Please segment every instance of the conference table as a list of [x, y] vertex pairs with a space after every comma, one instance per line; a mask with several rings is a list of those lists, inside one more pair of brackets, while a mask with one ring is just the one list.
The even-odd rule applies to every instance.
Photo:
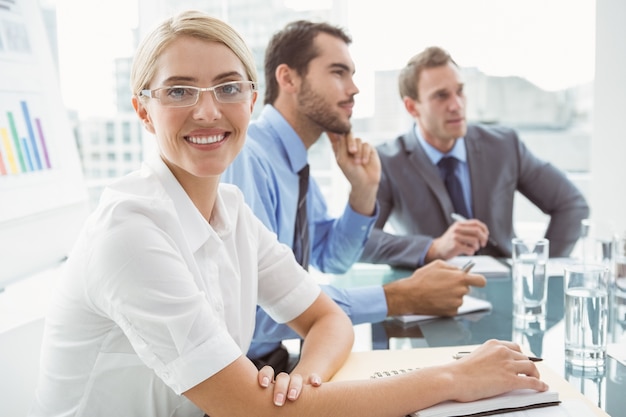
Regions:
[[[483, 288], [472, 288], [470, 295], [488, 301], [493, 305], [491, 310], [471, 313], [450, 318], [441, 317], [423, 321], [405, 323], [394, 318], [389, 318], [383, 322], [371, 324], [371, 333], [366, 333], [371, 339], [371, 349], [402, 349], [424, 347], [437, 347], [480, 344], [492, 338], [516, 341], [524, 350], [544, 359], [545, 363], [593, 402], [613, 417], [626, 417], [626, 366], [608, 354], [604, 368], [575, 368], [566, 364], [564, 358], [564, 284], [562, 274], [550, 274], [548, 292], [546, 323], [542, 325], [514, 322], [513, 313], [512, 281], [509, 268], [509, 273], [487, 277], [487, 285]], [[350, 271], [341, 275], [326, 275], [330, 284], [344, 288], [387, 283], [410, 275], [413, 271], [393, 268], [380, 265], [356, 264]], [[616, 313], [618, 306], [613, 298], [610, 302], [608, 338], [611, 348], [619, 348], [622, 360], [626, 360], [626, 306], [619, 305], [621, 320]], [[499, 260], [507, 265], [506, 260]]]

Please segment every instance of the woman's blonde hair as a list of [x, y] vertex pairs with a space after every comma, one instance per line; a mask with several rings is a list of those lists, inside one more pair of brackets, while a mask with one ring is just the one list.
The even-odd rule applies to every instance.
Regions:
[[155, 63], [158, 57], [169, 44], [182, 36], [188, 36], [207, 41], [220, 42], [229, 48], [241, 61], [247, 73], [249, 80], [256, 82], [258, 77], [254, 60], [252, 53], [243, 39], [233, 28], [224, 22], [199, 11], [186, 11], [170, 18], [159, 25], [143, 39], [136, 52], [132, 66], [130, 84], [133, 95], [139, 95], [140, 90], [147, 89], [156, 71]]

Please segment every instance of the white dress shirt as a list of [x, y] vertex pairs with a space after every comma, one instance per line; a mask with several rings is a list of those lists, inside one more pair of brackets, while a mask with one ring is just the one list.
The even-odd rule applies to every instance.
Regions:
[[289, 321], [303, 312], [319, 294], [319, 287], [295, 261], [290, 248], [277, 242], [275, 235], [266, 229], [245, 204], [239, 190], [229, 185], [221, 184], [211, 222], [205, 220], [161, 159], [155, 157], [138, 171], [119, 180], [104, 192], [97, 210], [90, 216], [69, 258], [48, 315], [42, 353], [41, 376], [32, 416], [203, 416], [202, 412], [180, 394], [215, 374], [247, 351], [253, 334], [257, 301], [278, 322]]

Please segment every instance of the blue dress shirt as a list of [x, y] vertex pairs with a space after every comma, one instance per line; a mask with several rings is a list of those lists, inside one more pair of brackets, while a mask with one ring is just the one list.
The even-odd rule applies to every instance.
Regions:
[[[242, 190], [245, 200], [257, 216], [268, 228], [276, 233], [279, 241], [291, 247], [293, 242], [298, 192], [298, 172], [307, 162], [307, 151], [302, 141], [290, 125], [272, 105], [266, 105], [258, 118], [249, 125], [247, 142], [238, 156], [222, 176], [222, 181], [235, 184]], [[311, 265], [322, 272], [344, 273], [358, 260], [377, 216], [364, 216], [355, 212], [347, 205], [339, 219], [329, 216], [325, 200], [315, 180], [311, 176], [307, 198], [307, 205], [311, 244]], [[383, 321], [387, 315], [387, 306], [382, 286], [374, 286], [345, 289], [328, 286], [321, 287], [348, 315], [354, 324]], [[276, 323], [261, 309], [257, 309], [256, 326], [251, 346], [248, 352], [249, 358], [258, 358], [275, 349], [282, 340], [300, 337], [286, 325]]]

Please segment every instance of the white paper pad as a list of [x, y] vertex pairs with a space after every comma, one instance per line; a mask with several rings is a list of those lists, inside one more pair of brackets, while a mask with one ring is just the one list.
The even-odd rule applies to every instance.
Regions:
[[[474, 312], [491, 310], [492, 306], [490, 302], [485, 300], [480, 299], [467, 295], [463, 299], [463, 304], [458, 308], [457, 316]], [[439, 316], [427, 315], [403, 315], [401, 316], [395, 316], [396, 319], [404, 323], [409, 323], [428, 320], [433, 319]]]
[[626, 367], [626, 343], [616, 343], [612, 344], [607, 344], [607, 354], [619, 362]]
[[450, 264], [461, 268], [470, 260], [474, 262], [475, 264], [471, 271], [473, 273], [481, 274], [487, 277], [496, 277], [507, 278], [510, 274], [510, 267], [507, 265], [490, 256], [480, 255], [475, 256], [461, 256], [455, 257], [447, 261]]

